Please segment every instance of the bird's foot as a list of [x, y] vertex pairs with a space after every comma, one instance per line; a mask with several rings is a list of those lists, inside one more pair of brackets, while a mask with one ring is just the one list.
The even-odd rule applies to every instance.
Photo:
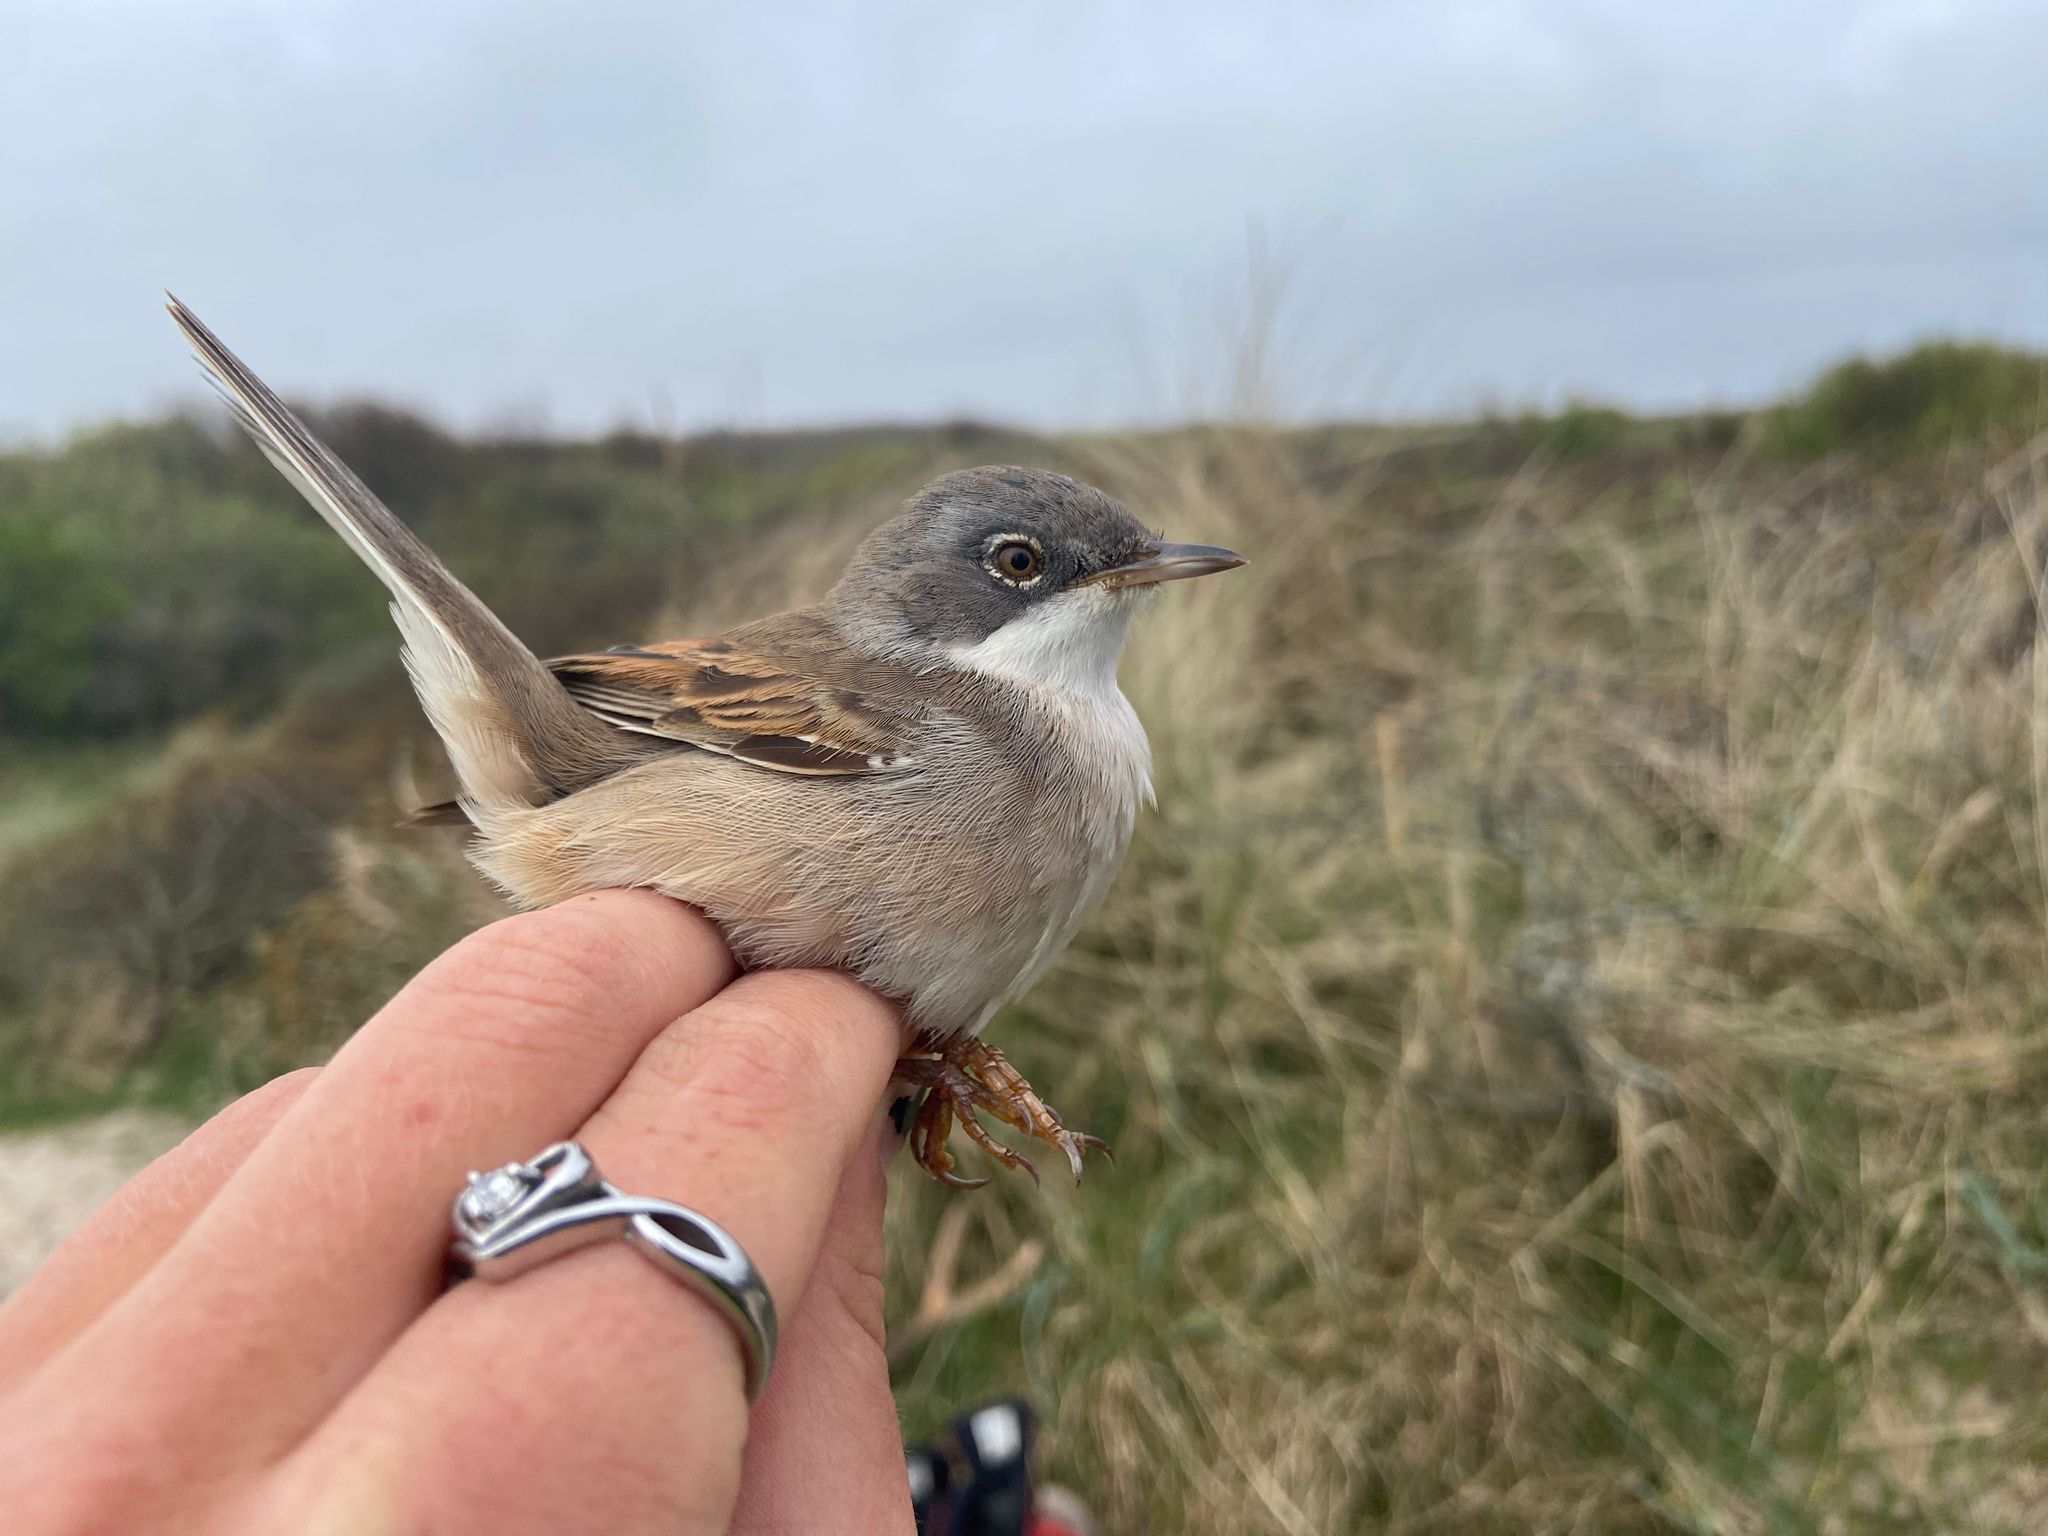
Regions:
[[927, 1092], [910, 1130], [911, 1149], [919, 1165], [939, 1181], [958, 1188], [976, 1188], [989, 1181], [959, 1177], [947, 1145], [955, 1123], [1003, 1167], [1024, 1171], [1037, 1181], [1037, 1171], [1029, 1158], [997, 1141], [978, 1121], [983, 1110], [1008, 1125], [1065, 1153], [1077, 1184], [1083, 1172], [1083, 1153], [1091, 1148], [1109, 1155], [1107, 1143], [1092, 1135], [1070, 1131], [1000, 1051], [975, 1037], [955, 1036], [938, 1042], [921, 1036], [895, 1066], [895, 1079]]

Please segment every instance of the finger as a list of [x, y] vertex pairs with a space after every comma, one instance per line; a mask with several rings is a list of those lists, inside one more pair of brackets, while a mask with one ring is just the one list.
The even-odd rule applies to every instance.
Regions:
[[93, 1321], [157, 1261], [311, 1083], [318, 1069], [307, 1068], [276, 1078], [224, 1108], [130, 1179], [61, 1245], [0, 1308], [0, 1381], [19, 1381]]
[[731, 970], [723, 942], [702, 915], [648, 892], [606, 892], [492, 925], [428, 966], [343, 1049], [166, 1256], [90, 1331], [45, 1369], [75, 1373], [81, 1384], [118, 1375], [127, 1385], [121, 1411], [106, 1411], [101, 1392], [51, 1393], [92, 1407], [88, 1423], [57, 1414], [34, 1433], [120, 1447], [168, 1400], [217, 1429], [147, 1463], [151, 1486], [187, 1485], [270, 1460], [303, 1437], [439, 1292], [447, 1240], [446, 1212], [466, 1169], [523, 1157], [574, 1129], [608, 1094], [661, 1027], [717, 990]]
[[[503, 1284], [465, 1283], [433, 1307], [293, 1461], [281, 1527], [319, 1529], [368, 1505], [390, 1511], [397, 1529], [470, 1527], [498, 1532], [724, 1530], [737, 1489], [738, 1456], [747, 1421], [740, 1352], [730, 1325], [714, 1308], [621, 1242], [592, 1245]], [[579, 1135], [609, 1180], [628, 1193], [679, 1200], [722, 1225], [747, 1249], [785, 1317], [796, 1316], [842, 1173], [867, 1131], [901, 1042], [896, 1011], [844, 977], [786, 971], [747, 976], [661, 1034]]]
[[775, 1376], [752, 1414], [742, 1462], [741, 1489], [731, 1525], [732, 1536], [779, 1536], [820, 1529], [909, 1533], [914, 1527], [902, 1442], [889, 1380], [883, 1311], [883, 1212], [886, 1194], [885, 1161], [902, 1139], [886, 1118], [878, 1127], [878, 1156], [855, 1156], [842, 1181], [803, 1301], [785, 1333]]

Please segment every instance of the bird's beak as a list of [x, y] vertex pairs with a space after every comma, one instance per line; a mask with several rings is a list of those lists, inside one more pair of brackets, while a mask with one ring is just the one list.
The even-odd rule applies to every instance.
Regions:
[[1152, 545], [1127, 562], [1095, 573], [1084, 580], [1114, 589], [1131, 588], [1196, 577], [1232, 569], [1246, 564], [1244, 557], [1226, 548], [1204, 545], [1163, 543]]

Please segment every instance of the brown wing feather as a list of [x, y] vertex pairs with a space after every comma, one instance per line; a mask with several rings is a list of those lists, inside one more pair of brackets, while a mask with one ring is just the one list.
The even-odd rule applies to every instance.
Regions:
[[681, 640], [552, 660], [548, 666], [578, 704], [617, 728], [714, 751], [779, 771], [810, 775], [849, 775], [899, 771], [915, 766], [902, 721], [871, 704], [858, 689], [837, 685], [789, 662], [722, 638]]

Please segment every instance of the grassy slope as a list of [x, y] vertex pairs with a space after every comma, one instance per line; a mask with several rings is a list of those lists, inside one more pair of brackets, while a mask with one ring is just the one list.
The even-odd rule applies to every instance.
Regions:
[[[1101, 1499], [1113, 1529], [1211, 1531], [2019, 1531], [2048, 1503], [2037, 1388], [2048, 1354], [2048, 1137], [2039, 1117], [2048, 975], [2048, 674], [2035, 671], [2036, 589], [2048, 545], [2048, 462], [1963, 453], [1876, 468], [1757, 461], [1742, 445], [1593, 418], [1557, 434], [1518, 424], [1399, 443], [1370, 433], [1221, 434], [1033, 449], [1110, 485], [1177, 534], [1239, 544], [1253, 568], [1162, 600], [1125, 672], [1158, 747], [1160, 801], [1100, 919], [997, 1036], [1073, 1121], [1110, 1136], [1120, 1160], [1077, 1193], [1009, 1186], [962, 1198], [901, 1176], [891, 1222], [900, 1404], [913, 1433], [988, 1392], [1021, 1385], [1046, 1405], [1055, 1470]], [[380, 641], [358, 666], [331, 664], [271, 716], [188, 726], [147, 775], [103, 753], [82, 811], [0, 851], [0, 1022], [17, 1112], [138, 1093], [198, 1107], [326, 1050], [434, 949], [494, 910], [445, 838], [390, 829], [391, 782], [431, 759]], [[690, 630], [817, 587], [846, 543], [928, 470], [990, 454], [983, 442], [840, 443], [769, 497], [747, 497], [779, 458], [680, 484], [665, 629]]]

